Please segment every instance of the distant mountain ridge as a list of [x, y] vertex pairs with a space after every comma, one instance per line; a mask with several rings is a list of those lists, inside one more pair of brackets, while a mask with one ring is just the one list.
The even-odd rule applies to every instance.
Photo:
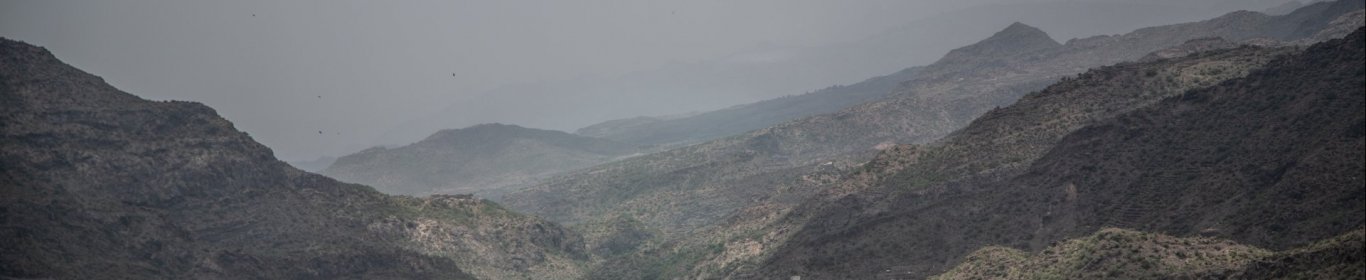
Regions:
[[608, 140], [587, 137], [556, 131], [533, 129], [503, 124], [484, 124], [462, 129], [441, 130], [421, 141], [405, 146], [393, 148], [373, 148], [339, 158], [321, 173], [340, 180], [370, 185], [383, 192], [400, 194], [461, 193], [477, 193], [495, 196], [511, 187], [530, 184], [541, 178], [561, 172], [590, 166], [634, 153], [635, 149], [628, 145]]
[[665, 119], [649, 117], [641, 117], [604, 122], [579, 129], [575, 133], [588, 136], [604, 138], [656, 149], [681, 146], [738, 134], [767, 127], [798, 118], [834, 112], [848, 107], [881, 99], [891, 95], [896, 86], [913, 76], [917, 68], [913, 67], [888, 75], [873, 78], [847, 86], [834, 86], [808, 93], [756, 102], [679, 118]]
[[[646, 117], [610, 121], [582, 128], [577, 133], [589, 136], [605, 138], [650, 147], [658, 146], [669, 147], [695, 143], [764, 128], [800, 118], [830, 113], [857, 105], [874, 101], [893, 95], [901, 83], [913, 79], [920, 67], [911, 67], [889, 75], [872, 78], [849, 86], [836, 86], [805, 94], [756, 102], [682, 118], [666, 120], [656, 120]], [[963, 48], [954, 49], [934, 64], [974, 67], [1004, 63], [993, 59], [1015, 59], [1014, 55], [1034, 53], [1063, 46], [1043, 31], [1016, 21], [985, 40]], [[973, 67], [955, 70], [942, 69], [938, 71], [972, 71]]]
[[[383, 145], [390, 146], [414, 142], [437, 130], [470, 126], [478, 123], [504, 122], [533, 127], [570, 131], [609, 120], [728, 108], [742, 104], [811, 92], [837, 85], [851, 86], [872, 77], [891, 75], [903, 69], [932, 63], [954, 48], [970, 44], [988, 36], [1013, 22], [1023, 22], [1048, 30], [1058, 41], [1101, 34], [1121, 34], [1143, 27], [1207, 19], [1235, 10], [1260, 10], [1286, 0], [1207, 0], [1083, 1], [1065, 0], [1031, 1], [972, 1], [981, 5], [920, 17], [862, 39], [819, 46], [758, 46], [720, 57], [698, 61], [686, 61], [614, 77], [590, 78], [567, 81], [531, 81], [481, 93], [475, 98], [452, 104], [449, 108], [393, 127], [363, 146]], [[731, 112], [743, 118], [720, 118], [706, 124], [687, 122], [693, 133], [726, 137], [810, 115], [799, 110], [775, 112], [757, 111]], [[757, 116], [774, 114], [773, 119], [741, 128], [736, 123], [754, 121], [744, 116]], [[787, 106], [816, 108], [822, 105], [787, 100]], [[669, 133], [688, 129], [650, 126], [643, 131], [662, 130]], [[603, 104], [632, 104], [602, 111]], [[680, 139], [655, 139], [653, 143], [678, 143]], [[631, 143], [636, 142], [595, 134], [584, 134]], [[725, 128], [727, 132], [710, 132], [710, 127]], [[867, 94], [882, 95], [887, 91], [874, 91]], [[777, 113], [795, 115], [790, 119]], [[689, 136], [683, 132], [672, 136]]]

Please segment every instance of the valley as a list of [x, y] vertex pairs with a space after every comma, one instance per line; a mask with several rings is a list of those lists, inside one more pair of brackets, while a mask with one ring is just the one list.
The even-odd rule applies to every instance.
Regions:
[[1265, 12], [1237, 11], [1199, 21], [1143, 27], [1126, 33], [1063, 40], [1027, 22], [1013, 22], [977, 42], [950, 50], [937, 60], [849, 84], [693, 114], [611, 120], [568, 132], [497, 123], [439, 130], [416, 142], [291, 163], [203, 102], [153, 100], [120, 90], [104, 78], [75, 67], [47, 48], [13, 39], [0, 39], [0, 279], [1156, 279], [1179, 278], [1298, 279], [1360, 279], [1366, 272], [1366, 84], [1366, 0], [1339, 0], [1281, 4]]

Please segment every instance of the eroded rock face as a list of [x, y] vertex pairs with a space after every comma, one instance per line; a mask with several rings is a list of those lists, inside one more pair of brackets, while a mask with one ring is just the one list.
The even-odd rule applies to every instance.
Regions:
[[[466, 198], [431, 198], [433, 207], [415, 210], [412, 198], [385, 196], [366, 186], [345, 183], [297, 170], [273, 158], [273, 153], [204, 105], [188, 102], [151, 102], [117, 90], [97, 77], [68, 66], [42, 48], [0, 38], [0, 154], [0, 240], [0, 277], [89, 279], [115, 275], [133, 278], [213, 279], [218, 278], [406, 278], [537, 277], [541, 275], [573, 275], [585, 255], [577, 236], [552, 224], [509, 212], [495, 205]], [[385, 229], [393, 220], [427, 225], [422, 231]], [[520, 267], [499, 266], [515, 258], [525, 259]], [[486, 251], [509, 252], [505, 255], [476, 253]], [[480, 248], [465, 252], [455, 248]]]

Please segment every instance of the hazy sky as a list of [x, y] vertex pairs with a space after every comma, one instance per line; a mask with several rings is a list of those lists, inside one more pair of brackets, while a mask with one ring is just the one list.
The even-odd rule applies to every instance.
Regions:
[[817, 46], [860, 39], [921, 17], [1000, 0], [941, 1], [887, 0], [660, 0], [322, 1], [106, 1], [0, 0], [0, 35], [46, 47], [64, 61], [101, 77], [120, 89], [150, 99], [190, 100], [206, 103], [262, 143], [272, 147], [280, 158], [295, 160], [351, 152], [388, 128], [446, 107], [453, 102], [508, 84], [618, 76], [674, 63], [712, 59], [760, 46]]

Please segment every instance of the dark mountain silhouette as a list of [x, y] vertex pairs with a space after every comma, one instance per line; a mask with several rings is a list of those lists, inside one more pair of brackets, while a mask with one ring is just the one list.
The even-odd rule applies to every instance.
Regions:
[[943, 68], [957, 68], [949, 71], [969, 71], [974, 70], [978, 67], [992, 67], [996, 63], [1002, 63], [1004, 59], [1016, 59], [1037, 52], [1062, 47], [1060, 43], [1050, 38], [1048, 34], [1037, 28], [1017, 22], [981, 41], [968, 46], [952, 50], [934, 64]]
[[122, 278], [221, 279], [447, 278], [452, 279], [529, 277], [536, 278], [566, 278], [579, 274], [574, 268], [588, 259], [581, 237], [557, 225], [507, 211], [498, 205], [466, 196], [389, 197], [362, 185], [341, 183], [326, 177], [300, 171], [274, 158], [271, 150], [256, 142], [206, 106], [197, 103], [147, 101], [109, 86], [100, 78], [68, 66], [40, 47], [0, 38], [0, 170], [0, 256], [0, 278], [50, 278], [73, 279]]
[[513, 125], [497, 124], [485, 124], [462, 129], [442, 130], [417, 143], [395, 148], [373, 148], [339, 158], [321, 173], [339, 180], [370, 185], [385, 193], [404, 194], [458, 193], [479, 193], [485, 195], [495, 195], [557, 173], [602, 163], [635, 152], [631, 146], [611, 141], [575, 135], [563, 132], [525, 128]]

